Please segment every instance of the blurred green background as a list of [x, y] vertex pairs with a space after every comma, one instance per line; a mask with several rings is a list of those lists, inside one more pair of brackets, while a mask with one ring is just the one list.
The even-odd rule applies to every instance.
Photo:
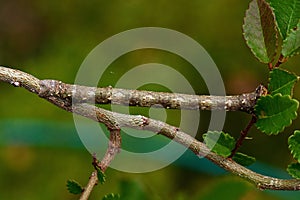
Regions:
[[[268, 72], [267, 66], [258, 63], [246, 46], [242, 36], [242, 26], [244, 13], [248, 6], [248, 1], [229, 0], [225, 1], [218, 0], [204, 1], [195, 0], [187, 1], [169, 1], [165, 0], [153, 1], [130, 0], [126, 1], [99, 1], [93, 0], [85, 1], [71, 0], [63, 1], [30, 0], [0, 0], [0, 64], [20, 69], [32, 74], [41, 79], [56, 79], [69, 83], [73, 83], [78, 69], [86, 56], [95, 46], [112, 35], [130, 29], [147, 26], [163, 27], [182, 32], [199, 42], [209, 53], [217, 65], [223, 78], [227, 94], [237, 94], [254, 91], [259, 83], [267, 84]], [[90, 154], [81, 143], [74, 127], [72, 114], [59, 109], [23, 89], [13, 87], [7, 84], [0, 83], [1, 96], [0, 101], [0, 199], [75, 199], [79, 198], [68, 193], [65, 186], [67, 179], [73, 178], [85, 185], [92, 170]], [[247, 182], [228, 174], [206, 161], [200, 161], [190, 153], [187, 153], [175, 163], [163, 169], [145, 174], [133, 174], [121, 172], [111, 169], [107, 171], [107, 183], [96, 188], [90, 199], [100, 199], [109, 192], [121, 193], [122, 199], [242, 199], [299, 199], [300, 192], [272, 192], [260, 191]], [[299, 118], [279, 136], [270, 137], [258, 132], [254, 127], [249, 134], [254, 139], [245, 142], [240, 150], [257, 158], [258, 162], [253, 168], [259, 172], [285, 178], [290, 178], [284, 171], [292, 159], [288, 152], [287, 139], [294, 129], [299, 128]], [[156, 62], [171, 66], [184, 74], [198, 94], [204, 94], [208, 91], [199, 78], [194, 76], [186, 62], [175, 55], [157, 50], [141, 50], [124, 55], [110, 66], [114, 73], [99, 84], [103, 86], [114, 85], [120, 76], [133, 67], [143, 63]], [[243, 113], [227, 113], [224, 130], [237, 138], [249, 119], [249, 116]], [[291, 59], [284, 67], [300, 74], [300, 61], [298, 57]], [[200, 138], [207, 128], [207, 120], [202, 120], [196, 137]], [[176, 125], [177, 112], [168, 111], [167, 121]], [[146, 89], [168, 91], [163, 86], [152, 85], [143, 87]], [[148, 109], [131, 109], [131, 113], [148, 115]], [[295, 89], [295, 97], [300, 98], [299, 83]], [[210, 116], [210, 112], [200, 112], [204, 119]]]

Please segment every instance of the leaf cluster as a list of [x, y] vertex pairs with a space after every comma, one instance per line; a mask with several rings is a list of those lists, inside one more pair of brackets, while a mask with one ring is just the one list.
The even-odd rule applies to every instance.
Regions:
[[[283, 69], [279, 68], [281, 64], [285, 62], [290, 58], [300, 53], [300, 0], [252, 0], [249, 5], [244, 21], [243, 30], [244, 37], [248, 46], [253, 54], [260, 62], [268, 64], [270, 70], [268, 86], [268, 94], [259, 98], [256, 104], [254, 111], [257, 118], [256, 126], [259, 130], [268, 135], [276, 135], [284, 130], [286, 127], [291, 125], [293, 120], [297, 118], [297, 112], [299, 105], [299, 101], [293, 98], [293, 89], [299, 78], [296, 74]], [[300, 132], [296, 130], [292, 136], [288, 140], [289, 147], [293, 156], [298, 162], [288, 166], [288, 171], [294, 178], [300, 178]]]
[[[256, 127], [262, 132], [268, 135], [276, 135], [283, 131], [286, 127], [291, 125], [293, 120], [297, 118], [297, 112], [299, 105], [299, 101], [293, 98], [293, 92], [295, 84], [299, 81], [298, 75], [278, 67], [290, 58], [300, 53], [300, 0], [251, 0], [249, 7], [245, 14], [243, 29], [243, 33], [246, 43], [255, 57], [261, 62], [267, 64], [270, 70], [269, 74], [268, 89], [268, 94], [259, 98], [256, 103], [254, 110], [256, 118]], [[235, 147], [236, 142], [234, 138], [227, 133], [221, 132], [211, 131], [203, 135], [204, 141], [209, 148], [214, 152], [224, 157], [232, 156], [232, 152]], [[288, 141], [289, 147], [293, 156], [297, 162], [289, 165], [287, 170], [294, 178], [300, 178], [300, 131], [295, 131]], [[246, 165], [252, 164], [255, 160], [255, 158], [239, 153], [234, 153], [232, 159], [241, 164]]]
[[267, 0], [269, 1], [261, 0], [252, 0], [249, 5], [244, 21], [243, 30], [244, 37], [247, 44], [256, 58], [263, 63], [272, 63], [279, 55], [281, 61], [285, 59], [296, 55], [300, 53], [300, 0]]

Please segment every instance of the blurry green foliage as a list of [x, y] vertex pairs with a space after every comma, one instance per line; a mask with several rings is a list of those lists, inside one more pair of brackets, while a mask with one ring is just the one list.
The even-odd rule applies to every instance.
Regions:
[[[245, 11], [248, 5], [247, 1], [232, 0], [226, 1], [216, 0], [208, 1], [172, 1], [162, 0], [153, 2], [136, 0], [120, 1], [104, 1], [94, 0], [84, 1], [76, 0], [58, 1], [34, 0], [30, 1], [22, 0], [2, 0], [0, 4], [0, 65], [8, 65], [31, 73], [39, 78], [56, 79], [71, 83], [73, 82], [80, 64], [91, 50], [102, 41], [115, 34], [129, 29], [146, 26], [155, 26], [173, 29], [181, 32], [191, 37], [200, 43], [209, 53], [216, 63], [223, 77], [228, 94], [234, 94], [253, 91], [260, 82], [266, 83], [268, 70], [255, 60], [246, 46], [242, 36], [241, 28]], [[0, 199], [55, 199], [75, 199], [65, 189], [65, 181], [71, 177], [76, 177], [80, 183], [85, 183], [89, 174], [88, 168], [92, 170], [90, 163], [90, 155], [86, 152], [64, 149], [39, 149], [27, 147], [0, 146]], [[246, 192], [251, 187], [246, 184], [237, 184], [236, 180], [219, 183], [219, 178], [174, 167], [168, 167], [156, 172], [140, 175], [125, 174], [111, 170], [107, 171], [109, 179], [105, 185], [101, 186], [101, 190], [95, 190], [91, 199], [98, 199], [108, 193], [122, 191], [119, 181], [128, 189], [138, 187], [137, 191], [131, 194], [137, 197], [143, 197], [147, 194], [149, 199], [208, 199], [214, 197], [216, 188], [222, 191], [223, 198], [229, 188], [234, 197], [238, 198], [242, 196], [246, 199], [268, 199], [265, 194], [251, 189]], [[72, 121], [72, 115], [21, 89], [0, 83], [1, 94], [6, 94], [0, 98], [0, 119], [39, 119], [65, 121]], [[188, 71], [189, 63], [173, 54], [152, 50], [131, 52], [115, 61], [109, 69], [114, 74], [104, 78], [100, 85], [113, 85], [123, 73], [135, 66], [143, 63], [154, 62], [162, 63], [174, 67], [187, 77], [198, 95], [207, 92], [202, 80], [199, 76], [194, 76], [194, 70]], [[253, 130], [250, 135], [256, 140], [245, 142], [241, 150], [254, 156], [258, 159], [284, 167], [290, 161], [286, 141], [293, 127], [289, 127], [286, 134], [282, 134], [271, 141], [268, 137]], [[248, 120], [246, 115], [242, 113], [228, 113], [224, 130], [238, 136], [240, 131]], [[209, 112], [201, 112], [201, 119], [199, 133], [204, 133], [209, 116]], [[300, 61], [293, 58], [286, 67], [300, 65]], [[295, 98], [300, 97], [300, 89], [295, 88]], [[299, 74], [299, 67], [292, 70]], [[123, 184], [122, 180], [129, 182], [127, 186]], [[157, 90], [157, 86], [152, 86], [152, 90]], [[139, 112], [134, 109], [130, 112]], [[300, 123], [298, 118], [295, 124]]]

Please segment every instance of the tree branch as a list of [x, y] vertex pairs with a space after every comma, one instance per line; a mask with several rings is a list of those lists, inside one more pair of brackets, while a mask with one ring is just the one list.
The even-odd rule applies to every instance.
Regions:
[[97, 184], [98, 182], [97, 171], [95, 171], [97, 170], [93, 171], [89, 179], [89, 181], [87, 185], [81, 195], [79, 200], [88, 200], [89, 197], [93, 189]]
[[6, 82], [18, 87], [23, 87], [32, 92], [37, 94], [41, 97], [46, 98], [50, 96], [54, 97], [58, 97], [62, 99], [66, 99], [71, 102], [78, 103], [112, 104], [123, 105], [146, 107], [157, 106], [159, 105], [169, 109], [208, 110], [244, 111], [245, 112], [251, 113], [256, 102], [257, 98], [258, 98], [266, 93], [266, 89], [261, 85], [253, 92], [240, 95], [230, 96], [193, 95], [173, 93], [169, 93], [148, 91], [137, 90], [119, 89], [110, 87], [98, 88], [67, 84], [56, 80], [40, 80], [31, 75], [18, 70], [13, 69], [0, 66], [0, 81]]
[[[73, 93], [65, 93], [63, 88], [59, 88], [63, 84], [59, 84], [55, 81], [41, 81], [25, 73], [15, 70], [0, 67], [0, 81], [8, 82], [14, 85], [23, 87], [35, 93], [61, 108], [66, 110], [86, 117], [98, 122], [103, 123], [107, 126], [109, 130], [118, 130], [123, 127], [128, 127], [140, 130], [149, 130], [167, 137], [187, 147], [197, 155], [204, 156], [211, 161], [228, 171], [252, 182], [260, 189], [283, 190], [300, 190], [300, 180], [292, 179], [288, 180], [275, 178], [256, 173], [238, 164], [231, 159], [222, 157], [210, 151], [205, 144], [199, 141], [175, 127], [160, 121], [152, 119], [139, 115], [128, 115], [109, 111], [83, 102], [77, 101], [72, 104], [72, 97]], [[258, 89], [260, 92], [260, 96], [264, 94], [265, 89]], [[251, 110], [255, 104], [255, 100], [252, 106]], [[19, 82], [19, 84], [14, 84], [14, 82]], [[111, 137], [116, 139], [119, 137]], [[118, 152], [114, 150], [113, 152]]]
[[120, 151], [121, 144], [121, 140], [120, 129], [113, 129], [115, 130], [110, 130], [110, 138], [107, 151], [106, 152], [103, 158], [100, 163], [97, 159], [95, 154], [94, 156], [93, 154], [93, 163], [92, 163], [96, 170], [92, 172], [92, 174], [90, 177], [89, 181], [82, 194], [80, 200], [87, 200], [91, 193], [93, 188], [97, 185], [98, 182], [97, 169], [101, 170], [104, 173], [113, 159]]
[[60, 81], [52, 80], [41, 80], [40, 82], [41, 90], [39, 94], [41, 97], [54, 96], [61, 98], [65, 98], [70, 97], [74, 103], [110, 104], [134, 106], [144, 107], [159, 106], [170, 109], [209, 110], [243, 111], [249, 113], [251, 113], [256, 102], [257, 98], [258, 98], [266, 93], [266, 89], [261, 85], [253, 92], [240, 95], [230, 96], [221, 96], [199, 95], [193, 95], [173, 93], [158, 92], [138, 90], [119, 89], [110, 87], [98, 88], [66, 84]]
[[0, 81], [2, 82], [6, 82], [16, 87], [22, 87], [26, 89], [31, 92], [38, 94], [40, 89], [40, 85], [39, 82], [40, 80], [33, 76], [24, 72], [17, 70], [0, 66]]
[[121, 144], [121, 140], [120, 129], [113, 129], [115, 130], [110, 130], [110, 138], [107, 151], [106, 152], [103, 158], [100, 163], [97, 159], [95, 154], [94, 156], [93, 154], [93, 165], [96, 169], [97, 170], [93, 171], [89, 179], [89, 181], [87, 185], [81, 195], [80, 200], [88, 200], [89, 197], [93, 189], [98, 183], [97, 168], [98, 168], [104, 173], [113, 159], [120, 151]]
[[120, 152], [121, 144], [121, 140], [120, 129], [116, 129], [114, 130], [110, 130], [110, 137], [107, 151], [106, 152], [103, 159], [102, 158], [101, 162], [96, 165], [104, 172], [110, 164], [116, 155]]
[[289, 180], [279, 179], [271, 177], [258, 174], [238, 164], [231, 159], [228, 159], [211, 152], [209, 148], [207, 148], [205, 144], [197, 140], [186, 133], [182, 132], [176, 127], [172, 126], [160, 121], [152, 119], [139, 115], [128, 115], [124, 114], [116, 113], [99, 108], [93, 106], [88, 104], [78, 104], [73, 111], [76, 113], [83, 113], [96, 112], [98, 116], [104, 116], [105, 120], [98, 120], [93, 117], [85, 114], [84, 116], [103, 123], [108, 120], [118, 124], [120, 128], [124, 127], [128, 127], [141, 130], [147, 130], [152, 131], [165, 136], [187, 147], [191, 150], [197, 155], [205, 157], [224, 169], [232, 173], [248, 180], [254, 183], [257, 187], [261, 189], [282, 190], [300, 190], [300, 180], [293, 179]]

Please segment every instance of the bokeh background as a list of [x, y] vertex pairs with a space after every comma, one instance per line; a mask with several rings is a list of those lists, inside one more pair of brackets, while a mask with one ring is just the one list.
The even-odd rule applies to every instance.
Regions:
[[[267, 66], [259, 63], [251, 54], [242, 37], [242, 26], [244, 13], [248, 6], [248, 1], [229, 0], [225, 1], [217, 0], [205, 1], [169, 1], [165, 0], [153, 1], [130, 0], [126, 1], [111, 1], [91, 0], [87, 1], [71, 0], [64, 1], [28, 0], [0, 0], [0, 64], [26, 71], [41, 79], [56, 79], [69, 83], [73, 83], [78, 69], [86, 56], [99, 43], [113, 35], [126, 30], [140, 27], [151, 26], [167, 28], [182, 32], [199, 42], [209, 53], [217, 65], [223, 78], [227, 94], [237, 94], [254, 91], [259, 83], [267, 84], [268, 74]], [[75, 129], [72, 114], [63, 111], [23, 89], [13, 87], [0, 82], [0, 199], [79, 199], [67, 192], [65, 184], [68, 179], [74, 179], [85, 185], [92, 170], [90, 154], [80, 141]], [[144, 174], [133, 174], [121, 172], [111, 169], [107, 170], [107, 183], [96, 188], [90, 199], [101, 199], [106, 193], [121, 193], [121, 199], [215, 199], [299, 199], [300, 192], [280, 192], [260, 191], [250, 184], [225, 172], [214, 165], [188, 152], [177, 161], [164, 169]], [[299, 118], [279, 136], [268, 137], [253, 128], [249, 134], [253, 139], [245, 142], [240, 151], [256, 157], [259, 162], [251, 167], [258, 172], [283, 178], [290, 178], [285, 172], [285, 168], [292, 160], [287, 148], [287, 139], [294, 129], [299, 128]], [[140, 50], [123, 56], [112, 64], [113, 76], [102, 80], [101, 86], [114, 85], [120, 76], [134, 66], [145, 63], [156, 62], [171, 66], [184, 74], [198, 94], [204, 94], [208, 91], [199, 78], [190, 71], [188, 63], [172, 54], [155, 50]], [[227, 113], [224, 130], [237, 138], [249, 119], [248, 114], [238, 113]], [[300, 74], [300, 59], [296, 57], [291, 59], [284, 67]], [[207, 127], [207, 120], [201, 120], [197, 136], [200, 140]], [[167, 91], [167, 88], [157, 85], [146, 85], [144, 89]], [[176, 113], [168, 112], [168, 122], [176, 124]], [[147, 109], [132, 109], [130, 113], [149, 114]], [[295, 97], [300, 99], [299, 84], [295, 87]], [[210, 112], [200, 112], [204, 119], [209, 118]], [[150, 148], [154, 144], [149, 143]]]

